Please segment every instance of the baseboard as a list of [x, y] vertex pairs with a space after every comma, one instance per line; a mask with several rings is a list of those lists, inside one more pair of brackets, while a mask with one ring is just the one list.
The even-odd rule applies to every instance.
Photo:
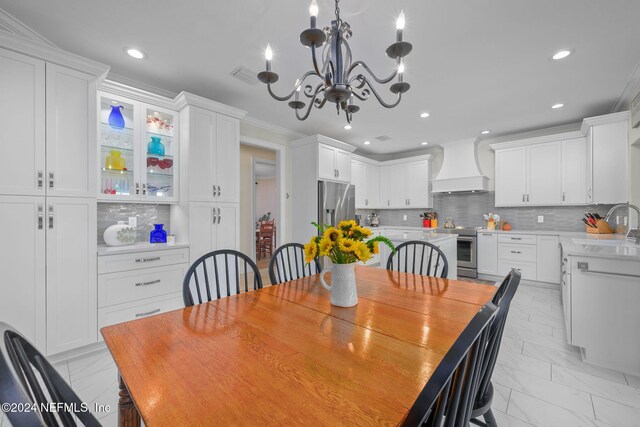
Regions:
[[64, 352], [55, 354], [47, 357], [48, 363], [54, 364], [58, 363], [79, 357], [84, 356], [101, 351], [103, 351], [107, 348], [105, 342], [101, 340], [101, 341], [96, 343], [78, 348]]

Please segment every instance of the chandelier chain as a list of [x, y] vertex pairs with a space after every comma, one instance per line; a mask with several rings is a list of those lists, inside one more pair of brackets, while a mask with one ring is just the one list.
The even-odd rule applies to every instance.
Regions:
[[336, 20], [339, 24], [341, 22], [340, 18], [340, 14], [339, 1], [341, 0], [335, 0], [335, 10]]

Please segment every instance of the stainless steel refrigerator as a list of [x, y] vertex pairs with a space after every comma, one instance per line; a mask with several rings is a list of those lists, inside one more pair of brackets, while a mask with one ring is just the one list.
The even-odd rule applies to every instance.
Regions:
[[346, 220], [355, 219], [355, 188], [352, 184], [347, 184], [323, 181], [318, 181], [318, 223], [322, 225], [325, 224], [335, 226], [341, 221]]

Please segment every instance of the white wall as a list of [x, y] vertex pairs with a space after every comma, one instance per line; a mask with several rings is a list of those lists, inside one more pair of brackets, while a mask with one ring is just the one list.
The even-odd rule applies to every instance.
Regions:
[[256, 215], [256, 219], [270, 212], [273, 219], [276, 213], [277, 197], [276, 177], [266, 179], [256, 179], [255, 188]]

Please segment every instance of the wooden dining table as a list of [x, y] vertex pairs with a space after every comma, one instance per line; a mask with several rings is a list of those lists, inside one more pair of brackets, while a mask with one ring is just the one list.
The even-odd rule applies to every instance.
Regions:
[[395, 272], [369, 267], [355, 267], [359, 303], [351, 309], [331, 306], [329, 293], [321, 286], [317, 275], [142, 319], [102, 328], [102, 334], [119, 370], [120, 382], [119, 426], [139, 426], [141, 416], [147, 426], [206, 425], [396, 425], [400, 423], [446, 353], [480, 308], [493, 298], [496, 286]]

